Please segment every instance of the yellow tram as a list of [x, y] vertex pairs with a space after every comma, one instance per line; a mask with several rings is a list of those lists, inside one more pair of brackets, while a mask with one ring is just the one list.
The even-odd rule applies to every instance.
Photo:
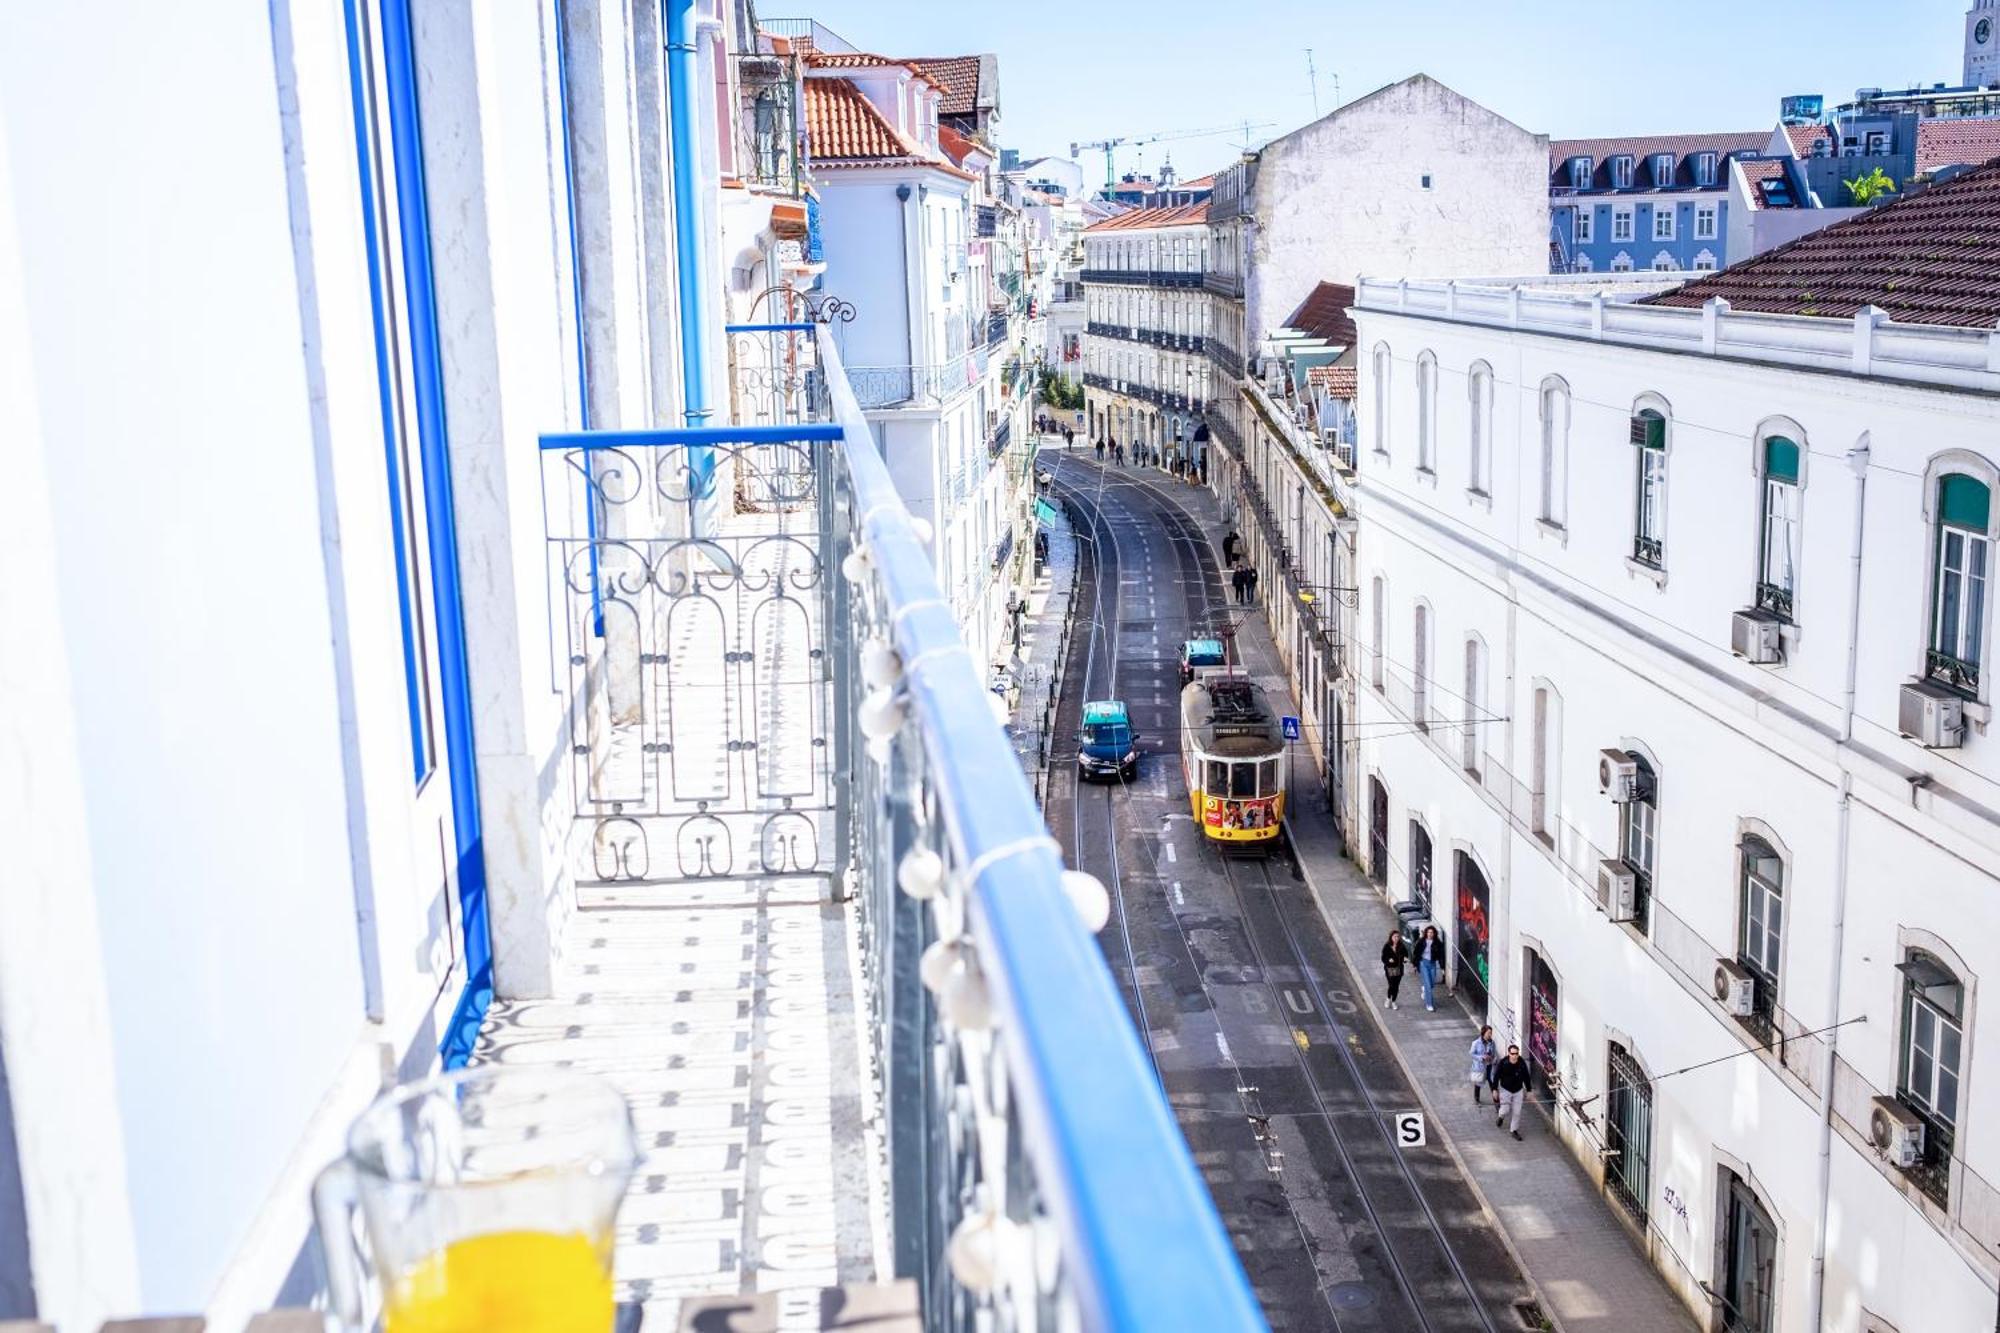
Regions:
[[1264, 691], [1248, 677], [1219, 673], [1203, 673], [1183, 690], [1181, 698], [1182, 763], [1192, 812], [1206, 838], [1241, 851], [1272, 845], [1281, 835], [1286, 782], [1285, 747], [1278, 714], [1267, 701]]

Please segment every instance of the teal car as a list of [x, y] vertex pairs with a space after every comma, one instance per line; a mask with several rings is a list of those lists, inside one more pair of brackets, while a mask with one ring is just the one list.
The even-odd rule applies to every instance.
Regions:
[[1185, 640], [1179, 655], [1179, 683], [1184, 687], [1191, 683], [1203, 668], [1221, 668], [1227, 666], [1225, 646], [1220, 639], [1210, 638]]
[[1122, 700], [1086, 702], [1083, 708], [1078, 757], [1078, 774], [1080, 781], [1095, 777], [1116, 776], [1128, 781], [1136, 778], [1137, 768], [1136, 733], [1131, 726], [1126, 705]]

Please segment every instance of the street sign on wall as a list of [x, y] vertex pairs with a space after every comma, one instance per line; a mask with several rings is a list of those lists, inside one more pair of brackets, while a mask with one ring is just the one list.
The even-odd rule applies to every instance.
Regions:
[[1295, 741], [1301, 739], [1301, 725], [1299, 717], [1287, 715], [1281, 718], [1283, 738], [1288, 741]]

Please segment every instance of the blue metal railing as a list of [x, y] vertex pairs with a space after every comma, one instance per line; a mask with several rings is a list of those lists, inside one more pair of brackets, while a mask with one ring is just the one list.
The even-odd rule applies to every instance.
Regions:
[[1037, 1198], [1059, 1229], [1065, 1275], [1085, 1327], [1096, 1330], [1261, 1330], [1265, 1324], [1213, 1204], [1144, 1054], [1106, 964], [1063, 890], [1059, 857], [1004, 734], [994, 720], [987, 690], [934, 575], [934, 565], [895, 489], [826, 329], [816, 335], [852, 497], [855, 548], [865, 551], [881, 590], [885, 623], [906, 670], [901, 686], [953, 873], [964, 875], [968, 933], [992, 995], [995, 1031], [1012, 1089], [1009, 1097]]

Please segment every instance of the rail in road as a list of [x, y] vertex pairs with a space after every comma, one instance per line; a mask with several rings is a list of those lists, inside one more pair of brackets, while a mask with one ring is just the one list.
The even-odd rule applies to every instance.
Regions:
[[[1182, 640], [1242, 619], [1247, 609], [1228, 605], [1208, 537], [1172, 497], [1173, 484], [1070, 457], [1058, 461], [1055, 487], [1082, 536], [1074, 637], [1054, 735], [1075, 736], [1084, 699], [1123, 698], [1140, 733], [1140, 773], [1133, 782], [1079, 783], [1073, 763], [1052, 773], [1047, 815], [1072, 864], [1097, 874], [1112, 889], [1114, 921], [1099, 939], [1273, 1329], [1345, 1332], [1492, 1333], [1523, 1328], [1514, 1308], [1530, 1294], [1499, 1235], [1440, 1145], [1404, 1150], [1391, 1141], [1390, 1115], [1419, 1105], [1368, 1010], [1378, 986], [1352, 977], [1289, 859], [1225, 859], [1203, 841], [1191, 817], [1179, 766], [1177, 650]], [[1271, 665], [1253, 633], [1235, 639], [1254, 670]], [[1438, 1015], [1439, 1039], [1471, 1041], [1463, 1020]]]

